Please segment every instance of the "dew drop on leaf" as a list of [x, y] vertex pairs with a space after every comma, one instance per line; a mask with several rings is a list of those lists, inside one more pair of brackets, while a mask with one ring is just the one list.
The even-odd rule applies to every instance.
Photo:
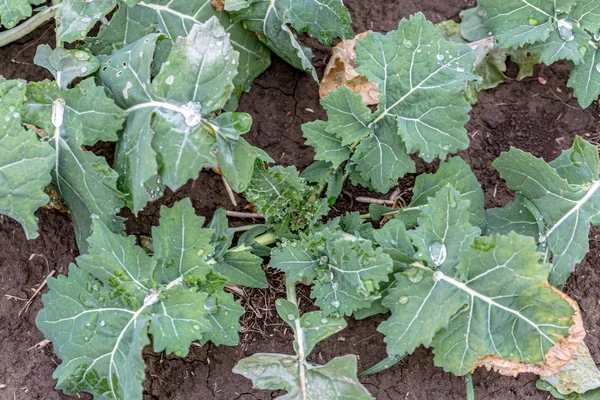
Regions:
[[445, 261], [447, 257], [447, 249], [444, 243], [438, 242], [433, 242], [429, 247], [430, 258], [436, 266], [442, 265]]
[[323, 324], [325, 324], [329, 321], [325, 318], [323, 318], [319, 321]]
[[558, 20], [558, 32], [561, 39], [567, 42], [573, 41], [575, 37], [573, 33], [573, 26], [577, 24], [577, 21], [570, 19]]
[[595, 41], [600, 41], [600, 32], [598, 32], [593, 35], [595, 36], [593, 36]]
[[294, 320], [295, 318], [296, 317], [292, 314], [288, 314], [287, 317], [289, 320]]
[[334, 300], [331, 302], [331, 306], [335, 308], [338, 308], [340, 306], [340, 302], [338, 300]]
[[578, 50], [582, 57], [585, 57], [589, 50], [587, 46], [583, 45], [579, 46]]
[[538, 26], [540, 24], [540, 20], [536, 18], [532, 17], [529, 17], [528, 20], [528, 24], [531, 26]]
[[408, 304], [409, 300], [410, 299], [406, 296], [403, 296], [399, 298], [399, 303], [404, 305], [407, 304]]
[[445, 56], [442, 54], [437, 54], [436, 57], [437, 60], [440, 61], [444, 60]]
[[99, 325], [102, 327], [104, 327], [106, 323], [105, 324], [105, 320], [104, 322], [103, 320], [99, 322]]
[[404, 46], [407, 48], [411, 48], [413, 43], [412, 42], [411, 40], [405, 39], [404, 42]]
[[199, 331], [200, 330], [200, 326], [196, 324], [195, 325], [194, 323], [193, 328], [195, 331]]
[[596, 65], [596, 69], [600, 74], [600, 63], [599, 63], [597, 64]]

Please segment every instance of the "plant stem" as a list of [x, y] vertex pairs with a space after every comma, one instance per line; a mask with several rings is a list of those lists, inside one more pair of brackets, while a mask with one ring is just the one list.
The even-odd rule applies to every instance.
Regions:
[[55, 17], [59, 5], [55, 5], [48, 8], [32, 17], [23, 23], [9, 30], [0, 33], [0, 48], [14, 42], [24, 37], [42, 25]]
[[[300, 322], [300, 318], [296, 318], [294, 321], [297, 346], [298, 363], [300, 383], [300, 388], [302, 396], [302, 400], [308, 400], [306, 377], [305, 366], [305, 343], [304, 330], [303, 330]], [[292, 302], [298, 308], [296, 289], [296, 283], [291, 284], [286, 284], [286, 293], [288, 301]]]
[[466, 390], [467, 400], [475, 400], [474, 393], [473, 383], [471, 374], [467, 374], [466, 376], [465, 374]]
[[226, 215], [229, 217], [239, 218], [256, 219], [264, 219], [264, 215], [256, 213], [251, 213], [234, 211], [226, 210]]
[[245, 232], [259, 226], [263, 226], [259, 224], [249, 224], [251, 225], [246, 225], [238, 227], [232, 228], [233, 231], [237, 233], [241, 232]]
[[[276, 242], [278, 238], [274, 232], [269, 232], [255, 238], [255, 243], [260, 245], [267, 246], [272, 244]], [[229, 252], [234, 252], [247, 251], [252, 249], [252, 246], [246, 245], [239, 245], [229, 250]], [[245, 227], [234, 228], [240, 230]], [[255, 226], [252, 226], [246, 230], [248, 230]]]

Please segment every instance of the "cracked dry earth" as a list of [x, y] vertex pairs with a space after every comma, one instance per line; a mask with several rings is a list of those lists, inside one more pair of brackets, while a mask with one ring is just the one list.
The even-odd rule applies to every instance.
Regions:
[[[580, 109], [566, 86], [569, 68], [565, 63], [550, 67], [538, 66], [535, 77], [521, 82], [510, 79], [498, 88], [481, 94], [479, 104], [472, 110], [468, 131], [472, 140], [470, 150], [460, 153], [471, 165], [483, 186], [488, 207], [501, 206], [513, 197], [492, 167], [491, 162], [512, 145], [550, 161], [569, 146], [575, 135], [598, 141], [600, 113], [596, 104], [586, 110]], [[53, 370], [59, 362], [49, 345], [41, 349], [29, 349], [44, 339], [33, 323], [42, 301], [37, 297], [29, 310], [18, 317], [24, 301], [52, 270], [62, 275], [78, 254], [69, 215], [43, 209], [39, 211], [41, 236], [33, 241], [26, 241], [23, 231], [14, 221], [0, 216], [0, 386], [0, 400], [24, 399], [54, 400], [73, 398], [54, 390]], [[143, 355], [148, 366], [143, 399], [263, 400], [275, 398], [282, 393], [253, 390], [249, 380], [230, 372], [237, 360], [256, 352], [292, 352], [292, 335], [273, 314], [274, 293], [256, 290], [247, 299], [246, 327], [238, 347], [194, 346], [186, 359], [154, 353], [148, 348]], [[305, 167], [312, 161], [312, 150], [304, 146], [300, 124], [325, 116], [318, 102], [317, 84], [307, 75], [293, 69], [277, 58], [271, 68], [257, 80], [251, 92], [242, 98], [239, 109], [254, 116], [254, 127], [247, 137], [251, 143], [264, 149], [280, 164]], [[465, 381], [433, 366], [431, 351], [422, 348], [389, 370], [361, 380], [377, 400], [457, 400], [465, 398]], [[384, 32], [395, 28], [400, 19], [421, 10], [434, 22], [457, 17], [461, 9], [473, 6], [475, 0], [382, 0], [375, 2], [364, 0], [347, 0], [356, 33], [369, 29]], [[600, 229], [591, 229], [589, 254], [569, 280], [565, 291], [581, 305], [588, 332], [586, 341], [596, 361], [600, 363], [600, 269], [595, 265], [600, 256]], [[198, 214], [208, 217], [219, 206], [231, 207], [226, 193], [216, 175], [203, 172], [197, 180], [151, 205], [136, 218], [128, 213], [127, 233], [135, 235], [149, 235], [151, 226], [157, 223], [159, 206], [172, 204], [182, 198], [190, 196]], [[323, 363], [339, 355], [354, 353], [359, 356], [359, 369], [363, 370], [385, 357], [385, 345], [376, 328], [383, 318], [377, 317], [358, 322], [350, 320], [348, 328], [318, 346], [312, 355], [313, 361]], [[478, 369], [474, 374], [475, 395], [478, 400], [545, 400], [549, 395], [535, 389], [536, 376], [526, 374], [514, 379]], [[0, 49], [0, 73], [6, 77], [39, 80], [49, 77], [42, 69], [31, 64], [37, 44], [53, 42], [53, 29], [47, 25], [18, 44]], [[354, 203], [353, 197], [368, 193], [348, 185], [332, 213], [339, 215], [351, 210], [364, 211], [364, 207]], [[322, 74], [330, 48], [309, 41], [314, 48], [314, 63]], [[399, 183], [406, 200], [410, 199], [410, 191], [414, 178], [408, 176]], [[419, 172], [431, 171], [436, 167], [420, 164]], [[102, 155], [110, 153], [110, 146], [97, 149]], [[546, 85], [539, 84], [538, 75], [548, 81]], [[82, 393], [81, 399], [92, 398]], [[255, 299], [265, 299], [260, 305]]]

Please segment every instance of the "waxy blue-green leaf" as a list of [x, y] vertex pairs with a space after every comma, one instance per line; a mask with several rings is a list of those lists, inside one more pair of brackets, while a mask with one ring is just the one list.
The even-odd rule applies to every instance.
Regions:
[[122, 218], [116, 216], [123, 206], [122, 194], [116, 188], [118, 174], [111, 169], [105, 159], [86, 150], [83, 146], [92, 146], [100, 141], [112, 142], [118, 139], [117, 132], [121, 129], [124, 118], [123, 112], [106, 95], [103, 88], [95, 86], [94, 81], [91, 77], [74, 88], [62, 92], [54, 82], [31, 83], [28, 87], [25, 107], [24, 122], [32, 124], [49, 133], [49, 144], [53, 147], [55, 158], [53, 181], [66, 202], [71, 214], [80, 251], [85, 252], [87, 245], [86, 239], [91, 235], [92, 217], [97, 216], [112, 232], [120, 232], [123, 228]]
[[546, 244], [552, 253], [552, 261], [554, 265], [548, 280], [552, 285], [563, 286], [574, 266], [581, 261], [589, 249], [588, 240], [590, 222], [598, 223], [597, 219], [600, 212], [600, 186], [598, 152], [596, 147], [577, 137], [572, 148], [550, 164], [527, 153], [514, 149], [502, 154], [493, 164], [510, 189], [520, 192], [524, 197], [533, 203], [542, 216], [545, 229], [537, 239], [540, 244]]
[[12, 28], [23, 19], [32, 15], [33, 10], [32, 5], [44, 4], [45, 0], [2, 0], [0, 3], [0, 24], [8, 29]]
[[101, 29], [98, 38], [92, 40], [94, 51], [99, 50], [106, 54], [110, 53], [109, 48], [116, 49], [135, 42], [147, 34], [155, 32], [158, 24], [158, 30], [169, 37], [174, 41], [179, 37], [187, 37], [194, 24], [203, 24], [212, 17], [217, 17], [219, 22], [230, 35], [231, 44], [239, 54], [238, 74], [234, 79], [235, 88], [230, 101], [227, 106], [228, 111], [237, 108], [237, 100], [243, 91], [250, 91], [252, 82], [270, 66], [270, 52], [259, 40], [254, 33], [244, 29], [241, 23], [232, 22], [226, 13], [215, 10], [210, 0], [146, 0], [133, 7], [121, 7], [109, 25]]
[[48, 143], [42, 143], [35, 132], [23, 127], [21, 114], [24, 110], [23, 105], [26, 100], [26, 82], [17, 80], [8, 81], [0, 76], [0, 152], [2, 156], [0, 163], [0, 214], [4, 214], [18, 221], [23, 227], [29, 240], [38, 237], [36, 210], [48, 203], [49, 197], [44, 193], [44, 188], [52, 181], [51, 172], [55, 164], [55, 155]]
[[306, 145], [313, 146], [315, 153], [315, 160], [323, 161], [328, 163], [332, 166], [329, 168], [335, 168], [349, 159], [352, 153], [349, 147], [342, 145], [342, 140], [332, 133], [328, 132], [328, 122], [319, 120], [302, 124], [303, 135], [306, 139]]
[[77, 265], [71, 265], [68, 277], [62, 276], [48, 279], [49, 292], [43, 296], [44, 307], [37, 316], [36, 323], [48, 339], [52, 340], [57, 356], [63, 360], [54, 375], [58, 382], [58, 388], [71, 395], [84, 390], [98, 398], [120, 400], [141, 400], [145, 366], [141, 356], [143, 347], [150, 343], [148, 335], [152, 335], [154, 351], [164, 351], [180, 356], [187, 355], [192, 342], [212, 340], [218, 344], [235, 344], [240, 326], [238, 321], [244, 310], [223, 290], [224, 280], [212, 272], [210, 266], [216, 262], [210, 258], [214, 229], [202, 229], [203, 218], [195, 216], [190, 200], [185, 200], [175, 204], [172, 209], [162, 208], [159, 227], [153, 229], [155, 253], [150, 257], [143, 248], [135, 245], [135, 238], [113, 233], [99, 220], [95, 221], [94, 232], [89, 239], [89, 253], [77, 258]]
[[35, 64], [45, 68], [50, 71], [55, 78], [60, 89], [65, 90], [73, 80], [79, 77], [84, 77], [92, 74], [98, 70], [99, 66], [99, 62], [97, 58], [86, 51], [82, 50], [69, 50], [62, 48], [51, 49], [48, 44], [39, 45], [34, 60]]
[[404, 208], [396, 209], [375, 205], [371, 205], [369, 210], [373, 219], [379, 219], [384, 215], [394, 215], [405, 223], [409, 228], [414, 226], [423, 208], [427, 205], [429, 197], [434, 197], [437, 192], [447, 185], [452, 185], [461, 195], [461, 199], [469, 201], [469, 211], [471, 224], [485, 230], [484, 194], [476, 177], [467, 163], [461, 157], [453, 157], [447, 161], [441, 162], [437, 171], [432, 174], [421, 174], [416, 178], [411, 202]]
[[340, 317], [326, 317], [322, 311], [311, 312], [300, 315], [297, 305], [292, 301], [281, 299], [277, 299], [276, 306], [278, 313], [283, 320], [291, 326], [295, 335], [294, 348], [296, 355], [258, 353], [239, 361], [232, 372], [240, 374], [252, 380], [255, 388], [276, 390], [280, 389], [287, 390], [287, 394], [277, 398], [283, 400], [351, 399], [372, 399], [367, 391], [360, 383], [357, 378], [357, 361], [354, 354], [336, 358], [325, 365], [319, 365], [307, 362], [306, 358], [318, 343], [346, 327], [346, 321]]
[[343, 146], [346, 146], [359, 141], [372, 133], [368, 125], [371, 118], [371, 111], [362, 101], [361, 97], [356, 95], [349, 87], [342, 86], [334, 92], [330, 92], [328, 96], [321, 100], [321, 104], [327, 112], [329, 118], [326, 127], [328, 132], [332, 133], [339, 137]]
[[96, 24], [103, 17], [115, 8], [117, 4], [117, 0], [94, 0], [90, 1], [74, 0], [62, 0], [59, 5], [56, 17], [58, 21], [58, 25], [56, 31], [57, 41], [70, 43], [79, 40], [84, 40], [87, 34]]
[[283, 242], [272, 252], [271, 267], [278, 268], [286, 273], [288, 283], [303, 281], [313, 284], [311, 295], [315, 300], [315, 304], [327, 315], [350, 315], [356, 310], [369, 307], [372, 302], [379, 298], [379, 290], [383, 282], [387, 282], [393, 267], [393, 260], [380, 248], [375, 248], [372, 242], [344, 232], [337, 228], [326, 228], [309, 237]]
[[320, 185], [325, 183], [327, 187], [325, 194], [328, 200], [329, 205], [333, 205], [342, 191], [346, 177], [343, 167], [338, 167], [336, 168], [330, 163], [322, 161], [317, 161], [303, 170], [300, 176], [304, 178], [311, 183]]
[[[100, 78], [120, 106], [128, 110], [128, 124], [119, 145], [115, 164], [122, 176], [123, 189], [128, 195], [128, 205], [136, 212], [144, 208], [147, 203], [160, 197], [166, 185], [174, 191], [196, 176], [202, 168], [220, 166], [225, 177], [236, 191], [244, 190], [250, 179], [255, 159], [263, 155], [238, 136], [249, 131], [251, 119], [247, 114], [235, 113], [226, 113], [211, 121], [212, 113], [221, 109], [229, 98], [233, 89], [233, 79], [237, 71], [238, 53], [233, 50], [225, 31], [214, 17], [203, 24], [193, 26], [187, 38], [181, 38], [174, 44], [167, 61], [157, 76], [152, 80], [150, 67], [155, 53], [158, 34], [152, 34], [144, 37], [109, 56], [101, 57], [102, 65]], [[219, 153], [218, 160], [215, 152], [218, 147]]]
[[600, 3], [596, 0], [562, 0], [553, 2], [542, 0], [529, 1], [525, 0], [481, 0], [480, 5], [486, 10], [485, 25], [493, 34], [501, 47], [514, 49], [528, 45], [528, 50], [538, 56], [541, 62], [549, 65], [561, 59], [571, 60], [574, 64], [580, 64], [589, 50], [591, 38], [600, 29]]
[[349, 12], [340, 0], [253, 0], [245, 2], [225, 2], [225, 7], [235, 21], [243, 21], [245, 27], [250, 30], [256, 32], [260, 40], [264, 42], [272, 51], [294, 67], [309, 72], [317, 80], [316, 72], [311, 63], [311, 52], [298, 41], [290, 26], [300, 33], [306, 32], [328, 46], [334, 37], [345, 39], [353, 37]]
[[385, 334], [389, 354], [401, 354], [413, 351], [415, 347], [423, 344], [434, 348], [435, 364], [454, 374], [463, 375], [473, 370], [481, 359], [489, 356], [536, 365], [543, 363], [550, 349], [569, 337], [575, 311], [567, 301], [545, 284], [551, 265], [539, 262], [541, 254], [537, 252], [534, 239], [511, 232], [508, 236], [479, 237], [474, 240], [455, 265], [445, 264], [442, 271], [423, 265], [416, 267], [423, 270], [423, 275], [418, 279], [411, 280], [402, 274], [396, 274], [397, 284], [390, 291], [383, 303], [392, 310], [391, 318], [378, 328]]
[[521, 195], [517, 195], [514, 201], [501, 208], [495, 208], [486, 210], [486, 220], [487, 224], [486, 231], [487, 235], [501, 234], [506, 235], [512, 231], [522, 235], [534, 237], [539, 237], [540, 233], [540, 221], [533, 215], [531, 207], [527, 207], [531, 203]]
[[370, 123], [373, 128], [378, 127], [384, 119], [391, 122], [384, 127], [402, 138], [409, 153], [419, 153], [420, 157], [429, 162], [438, 157], [445, 158], [447, 154], [467, 148], [469, 141], [464, 127], [468, 120], [469, 105], [464, 98], [462, 91], [466, 82], [480, 80], [472, 73], [475, 55], [467, 45], [446, 40], [440, 30], [419, 13], [406, 20], [400, 21], [398, 29], [385, 34], [371, 33], [356, 43], [356, 55], [357, 71], [370, 81], [378, 84], [380, 95], [380, 104]]
[[593, 102], [597, 100], [600, 95], [600, 40], [595, 40], [595, 46], [590, 46], [589, 50], [580, 64], [573, 66], [567, 86], [574, 89], [573, 95], [577, 98], [579, 105], [583, 108], [589, 107]]
[[[306, 366], [298, 362], [297, 356], [281, 354], [258, 353], [239, 361], [232, 371], [252, 380], [256, 389], [276, 390], [280, 389], [288, 391], [286, 395], [278, 397], [279, 400], [306, 400], [339, 399], [368, 400], [373, 399], [357, 379], [357, 360], [355, 355], [348, 355], [335, 358], [325, 365], [314, 365], [310, 364]], [[305, 368], [305, 386], [301, 385], [299, 368]]]
[[418, 220], [418, 227], [408, 232], [409, 236], [417, 249], [416, 258], [425, 262], [433, 269], [439, 269], [446, 272], [457, 264], [460, 256], [469, 246], [477, 235], [481, 233], [480, 229], [470, 224], [469, 216], [469, 201], [461, 199], [461, 194], [449, 184], [438, 191], [434, 197], [428, 199], [428, 204], [422, 209], [422, 213]]

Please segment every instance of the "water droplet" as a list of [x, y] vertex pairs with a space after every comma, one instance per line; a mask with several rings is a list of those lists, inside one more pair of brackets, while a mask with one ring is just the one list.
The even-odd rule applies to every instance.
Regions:
[[329, 321], [325, 318], [323, 318], [319, 321], [323, 324], [325, 324]]
[[442, 54], [437, 54], [436, 57], [437, 60], [440, 61], [444, 60], [445, 56]]
[[437, 282], [443, 279], [444, 275], [441, 271], [437, 271], [433, 274], [432, 278], [434, 282]]
[[84, 341], [89, 341], [90, 340], [89, 337], [86, 336], [84, 339], [86, 340]]
[[87, 327], [91, 327], [91, 325], [89, 322], [84, 325]]
[[422, 48], [420, 47], [418, 47], [416, 51], [417, 53], [421, 53], [422, 52]]
[[338, 286], [338, 284], [339, 283], [336, 282], [332, 283], [332, 288], [334, 291], [337, 290]]
[[531, 26], [538, 26], [540, 24], [540, 20], [536, 18], [530, 16], [528, 19], [528, 24]]
[[340, 302], [338, 300], [334, 300], [331, 302], [331, 306], [335, 308], [338, 308], [340, 306]]
[[83, 67], [79, 70], [83, 73], [86, 73], [88, 69], [88, 68], [84, 66], [85, 67]]
[[593, 37], [595, 41], [600, 41], [600, 32], [596, 32], [598, 33], [595, 33]]
[[443, 264], [446, 260], [447, 256], [447, 249], [444, 243], [438, 242], [433, 242], [429, 247], [430, 256], [435, 266], [439, 266]]
[[10, 106], [9, 108], [9, 112], [14, 112], [15, 111], [15, 107], [14, 106]]
[[583, 45], [579, 46], [578, 50], [582, 57], [585, 57], [589, 50], [587, 46]]
[[84, 23], [90, 23], [92, 21], [90, 17], [84, 17], [80, 19], [82, 20], [81, 21]]
[[410, 299], [406, 296], [403, 296], [399, 298], [399, 303], [404, 305], [407, 304], [408, 304], [409, 300]]
[[99, 325], [102, 327], [104, 327], [106, 323], [105, 322], [104, 320], [103, 320], [99, 322]]
[[172, 75], [168, 77], [165, 82], [168, 85], [172, 85], [174, 81], [174, 75], [173, 77]]
[[193, 327], [194, 330], [198, 331], [200, 330], [200, 326], [196, 324], [194, 324]]
[[133, 84], [131, 82], [127, 82], [125, 88], [124, 88], [122, 93], [124, 98], [127, 99], [129, 98], [129, 91], [133, 86]]
[[487, 35], [490, 36], [494, 35], [493, 34], [493, 32], [492, 31], [488, 31]]
[[296, 317], [292, 314], [288, 314], [287, 317], [289, 320], [294, 320], [295, 318]]
[[600, 74], [600, 63], [599, 63], [597, 64], [596, 65], [596, 69]]
[[6, 116], [5, 119], [6, 122], [9, 122], [10, 120], [10, 116]]
[[412, 47], [412, 43], [413, 44], [411, 40], [405, 39], [404, 41], [404, 45], [407, 49], [408, 48]]
[[573, 41], [575, 37], [573, 33], [573, 27], [578, 24], [576, 20], [569, 19], [558, 20], [558, 32], [561, 39], [567, 42]]
[[481, 17], [485, 17], [487, 14], [486, 10], [482, 7], [479, 7], [477, 11], [477, 15]]
[[545, 234], [544, 236], [543, 234], [539, 236], [538, 241], [540, 244], [546, 242], [547, 238]]
[[412, 275], [408, 277], [409, 281], [413, 283], [418, 283], [423, 279], [423, 275], [421, 274], [415, 274], [417, 275]]

